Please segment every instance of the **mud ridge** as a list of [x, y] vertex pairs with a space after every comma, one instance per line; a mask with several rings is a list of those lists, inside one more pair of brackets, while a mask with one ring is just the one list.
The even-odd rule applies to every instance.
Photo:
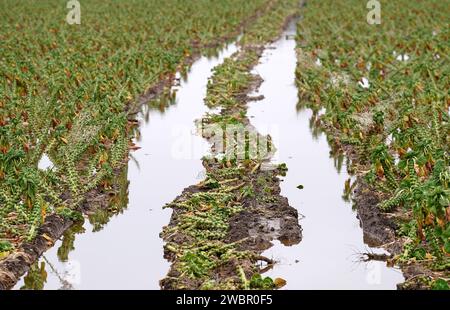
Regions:
[[[235, 150], [231, 155], [222, 153], [223, 145], [239, 141], [228, 141], [224, 143], [221, 132], [201, 131], [203, 137], [211, 143], [211, 154], [202, 159], [206, 172], [206, 179], [195, 185], [186, 188], [180, 196], [166, 206], [174, 209], [170, 222], [163, 230], [161, 236], [166, 243], [164, 247], [165, 258], [172, 262], [168, 275], [160, 281], [161, 289], [267, 289], [276, 288], [285, 280], [264, 278], [260, 275], [276, 262], [262, 256], [262, 252], [272, 246], [272, 240], [278, 240], [287, 246], [299, 243], [301, 239], [301, 228], [298, 222], [298, 211], [289, 205], [287, 198], [280, 196], [280, 180], [278, 176], [286, 173], [286, 167], [271, 165], [270, 160], [275, 150], [270, 138], [260, 136], [245, 115], [247, 110], [247, 102], [256, 100], [250, 94], [258, 88], [262, 81], [261, 76], [251, 75], [245, 87], [231, 94], [222, 92], [222, 86], [232, 82], [222, 77], [211, 79], [212, 89], [218, 83], [219, 92], [214, 94], [230, 104], [221, 104], [213, 106], [222, 108], [220, 114], [208, 115], [201, 121], [202, 126], [216, 124], [223, 128], [236, 123], [245, 128], [246, 137], [258, 137], [257, 142], [248, 140], [248, 149]], [[241, 46], [241, 50], [225, 61], [221, 70], [247, 75], [258, 62], [265, 48], [265, 44], [249, 44]], [[268, 152], [255, 158], [246, 156], [249, 149], [256, 149], [266, 142], [268, 146]], [[218, 227], [204, 225], [210, 220], [224, 223]], [[294, 16], [289, 14], [283, 21], [283, 29]], [[216, 219], [223, 212], [227, 215]]]
[[[30, 242], [26, 242], [13, 252], [6, 257], [0, 260], [0, 290], [11, 289], [28, 270], [32, 264], [36, 262], [43, 253], [53, 246], [56, 240], [62, 237], [65, 231], [71, 227], [75, 222], [68, 218], [55, 214], [46, 217], [45, 221], [39, 228], [36, 238]], [[135, 125], [136, 115], [140, 112], [142, 105], [163, 95], [167, 89], [171, 87], [175, 80], [175, 73], [162, 76], [158, 82], [145, 91], [134, 100], [129, 101], [126, 105], [124, 110], [128, 116], [128, 120]], [[191, 42], [196, 51], [191, 55], [185, 58], [179, 68], [188, 67], [199, 58], [200, 58], [204, 49], [216, 49], [237, 36], [249, 25], [255, 20], [272, 7], [276, 1], [271, 1], [269, 4], [262, 7], [253, 15], [241, 22], [235, 31], [219, 38], [214, 42], [206, 45], [202, 45], [198, 42]], [[85, 194], [85, 201], [75, 210], [84, 214], [88, 214], [97, 210], [108, 208], [108, 200], [120, 191], [116, 187], [106, 192], [103, 187], [99, 187]], [[119, 169], [113, 172], [114, 176], [118, 176], [122, 171]], [[127, 164], [128, 155], [127, 153], [124, 164]], [[67, 196], [66, 192], [61, 196]]]

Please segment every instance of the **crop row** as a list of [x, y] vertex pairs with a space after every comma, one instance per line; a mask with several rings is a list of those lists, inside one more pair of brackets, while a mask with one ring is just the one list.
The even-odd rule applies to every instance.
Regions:
[[[290, 216], [291, 222], [283, 218], [288, 224], [294, 223], [290, 229], [299, 232], [298, 219], [293, 217], [291, 208], [287, 205], [283, 205], [277, 176], [283, 169], [275, 169], [271, 171], [261, 171], [261, 160], [250, 159], [246, 155], [244, 160], [235, 154], [219, 158], [218, 150], [214, 149], [211, 156], [203, 158], [203, 164], [206, 168], [207, 178], [198, 184], [186, 189], [181, 196], [166, 206], [174, 209], [170, 225], [165, 227], [162, 236], [166, 243], [165, 248], [166, 257], [173, 263], [167, 276], [161, 281], [163, 289], [272, 289], [283, 285], [286, 281], [262, 276], [257, 262], [261, 260], [272, 261], [260, 256], [262, 246], [255, 239], [264, 245], [264, 232], [257, 231], [254, 235], [249, 235], [249, 225], [255, 225], [253, 218], [272, 219], [281, 214]], [[220, 114], [208, 114], [202, 121], [224, 127], [228, 125], [247, 125], [247, 94], [254, 88], [257, 77], [249, 72], [259, 61], [266, 44], [278, 37], [288, 19], [298, 13], [298, 0], [278, 0], [248, 28], [239, 42], [240, 50], [214, 69], [208, 84], [205, 102], [209, 107], [221, 108]], [[248, 156], [248, 147], [244, 150]]]
[[[450, 159], [449, 154], [450, 138], [449, 109], [450, 105], [449, 90], [450, 65], [449, 61], [450, 43], [448, 22], [449, 10], [448, 1], [381, 1], [381, 24], [369, 24], [366, 19], [368, 10], [363, 2], [350, 0], [337, 3], [333, 1], [310, 1], [304, 12], [304, 19], [299, 23], [298, 38], [299, 45], [297, 79], [302, 102], [316, 111], [323, 110], [320, 121], [330, 134], [335, 136], [334, 142], [344, 149], [349, 146], [356, 154], [353, 164], [357, 174], [363, 177], [380, 198], [378, 206], [382, 211], [391, 213], [398, 226], [397, 233], [403, 244], [403, 252], [395, 261], [403, 264], [417, 262], [448, 281], [448, 271], [450, 267]], [[445, 285], [442, 279], [432, 282], [436, 285]], [[430, 280], [424, 276], [425, 283]]]
[[[239, 1], [181, 0], [82, 1], [81, 6], [81, 25], [66, 24], [67, 11], [64, 3], [55, 0], [37, 1], [21, 1], [5, 0], [0, 2], [0, 247], [0, 253], [10, 251], [26, 240], [32, 240], [48, 214], [58, 213], [73, 218], [79, 217], [75, 210], [87, 192], [99, 186], [108, 188], [113, 170], [119, 167], [128, 151], [132, 125], [127, 121], [126, 105], [147, 89], [155, 85], [163, 77], [177, 70], [185, 58], [197, 52], [200, 47], [215, 44], [223, 37], [235, 32], [243, 21], [267, 4], [266, 0]], [[39, 168], [39, 163], [46, 158], [51, 161], [52, 167]]]

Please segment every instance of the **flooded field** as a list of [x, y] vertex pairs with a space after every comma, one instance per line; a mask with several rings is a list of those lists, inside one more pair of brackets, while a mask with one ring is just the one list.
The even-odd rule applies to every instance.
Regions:
[[266, 274], [273, 277], [281, 277], [288, 281], [285, 289], [396, 289], [396, 284], [403, 281], [402, 273], [397, 269], [386, 267], [386, 262], [361, 262], [361, 253], [384, 251], [371, 248], [363, 242], [363, 232], [350, 202], [344, 198], [345, 182], [351, 178], [347, 173], [345, 164], [340, 166], [336, 165], [325, 135], [311, 128], [311, 119], [315, 117], [310, 109], [301, 108], [295, 83], [296, 56], [294, 36], [296, 32], [295, 23], [291, 24], [280, 40], [271, 45], [265, 52], [260, 63], [255, 70], [264, 80], [257, 95], [264, 95], [264, 99], [250, 104], [248, 113], [252, 124], [263, 134], [270, 134], [277, 149], [274, 159], [279, 163], [286, 163], [288, 168], [286, 177], [282, 177], [281, 194], [288, 198], [290, 205], [296, 208], [303, 216], [300, 221], [303, 231], [302, 241], [297, 245], [287, 247], [278, 242], [263, 254], [279, 262]]
[[227, 290], [283, 290], [328, 290], [450, 290], [450, 133], [448, 0], [340, 1], [274, 0], [198, 0], [60, 1], [0, 0], [0, 231], [0, 290]]
[[[153, 102], [145, 106], [139, 116], [138, 137], [135, 142], [140, 148], [132, 153], [127, 172], [128, 186], [128, 205], [121, 214], [114, 216], [104, 225], [98, 228], [87, 220], [64, 237], [72, 242], [68, 249], [63, 239], [44, 255], [33, 271], [16, 285], [16, 289], [33, 288], [37, 280], [46, 289], [160, 289], [159, 282], [168, 272], [169, 264], [163, 257], [163, 242], [159, 235], [163, 226], [169, 222], [170, 211], [161, 207], [177, 196], [183, 189], [204, 179], [205, 171], [200, 159], [208, 152], [209, 144], [199, 136], [195, 124], [208, 110], [203, 101], [206, 94], [206, 85], [212, 69], [238, 49], [231, 43], [215, 57], [203, 57], [195, 62], [185, 78], [177, 76], [180, 82], [171, 89], [177, 93], [175, 101], [160, 108]], [[281, 192], [298, 211], [303, 232], [303, 239], [298, 245], [286, 246], [277, 241], [263, 254], [277, 262], [264, 276], [283, 277], [287, 282], [286, 289], [394, 289], [404, 278], [399, 270], [387, 267], [385, 262], [362, 262], [362, 253], [383, 251], [371, 248], [363, 242], [363, 233], [351, 203], [344, 196], [345, 181], [351, 180], [345, 165], [336, 165], [341, 159], [334, 159], [324, 134], [311, 128], [311, 119], [315, 117], [310, 110], [302, 108], [298, 100], [294, 74], [296, 65], [295, 40], [295, 24], [293, 21], [280, 39], [268, 47], [253, 72], [260, 75], [264, 81], [256, 95], [264, 95], [264, 100], [250, 103], [248, 113], [251, 122], [262, 135], [270, 134], [277, 151], [272, 160], [276, 163], [286, 163], [288, 167], [287, 176], [282, 177]]]
[[[227, 1], [211, 4], [206, 0], [200, 0], [185, 8], [179, 1], [159, 6], [156, 1], [137, 0], [143, 8], [139, 13], [129, 2], [112, 5], [110, 14], [122, 22], [95, 21], [93, 11], [88, 26], [77, 32], [53, 24], [52, 20], [40, 20], [38, 24], [48, 32], [33, 30], [33, 21], [24, 17], [23, 23], [11, 22], [0, 35], [9, 47], [1, 61], [4, 79], [0, 107], [0, 289], [30, 290], [49, 289], [253, 290], [368, 289], [449, 289], [449, 136], [444, 133], [449, 130], [448, 67], [444, 6], [438, 0], [426, 5], [402, 0], [403, 5], [386, 4], [387, 23], [377, 24], [378, 33], [365, 18], [348, 22], [348, 16], [366, 13], [351, 0], [332, 10], [333, 2], [300, 2], [296, 0], [242, 0], [240, 8]], [[12, 22], [22, 6], [15, 6], [3, 19]], [[112, 36], [126, 25], [130, 22], [129, 37]], [[22, 47], [14, 31], [29, 28], [33, 31], [24, 32]], [[414, 30], [410, 11], [417, 15], [421, 31]], [[39, 10], [51, 12], [52, 5], [42, 2]]]
[[[159, 289], [159, 282], [167, 273], [169, 264], [163, 257], [163, 243], [159, 235], [163, 226], [169, 222], [171, 210], [161, 208], [173, 199], [188, 185], [197, 183], [205, 177], [200, 158], [208, 152], [209, 144], [198, 135], [195, 121], [203, 116], [208, 110], [203, 102], [206, 92], [206, 85], [212, 69], [237, 50], [235, 44], [230, 44], [218, 53], [217, 57], [202, 57], [193, 64], [184, 80], [180, 75], [179, 85], [175, 86], [176, 94], [175, 103], [167, 105], [164, 103], [160, 111], [154, 101], [145, 106], [139, 117], [138, 137], [135, 142], [140, 148], [132, 153], [128, 166], [128, 205], [122, 214], [112, 217], [108, 224], [94, 231], [94, 226], [86, 220], [79, 233], [73, 236], [73, 247], [62, 262], [59, 253], [62, 242], [58, 241], [52, 249], [45, 253], [38, 265], [43, 266], [46, 274], [40, 281], [44, 282], [43, 288], [48, 289], [70, 288], [77, 289]], [[27, 288], [23, 278], [14, 288]], [[43, 272], [33, 273], [36, 278], [42, 276]]]

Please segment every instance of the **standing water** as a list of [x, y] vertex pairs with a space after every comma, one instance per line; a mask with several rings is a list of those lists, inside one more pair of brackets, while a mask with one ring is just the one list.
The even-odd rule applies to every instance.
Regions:
[[[170, 219], [170, 211], [161, 209], [166, 203], [171, 201], [186, 187], [203, 179], [204, 169], [200, 160], [209, 148], [204, 139], [197, 135], [194, 121], [201, 118], [208, 110], [203, 103], [211, 70], [236, 50], [236, 46], [231, 45], [214, 58], [202, 58], [193, 64], [187, 79], [177, 87], [176, 103], [161, 111], [148, 107], [140, 116], [140, 135], [136, 142], [141, 148], [132, 154], [128, 167], [128, 207], [121, 215], [112, 217], [107, 224], [99, 227], [86, 221], [82, 227], [73, 227], [74, 234], [59, 241], [46, 253], [28, 276], [21, 279], [15, 288], [37, 288], [54, 289], [63, 288], [86, 289], [159, 289], [159, 282], [167, 273], [170, 264], [163, 258], [163, 242], [158, 235]], [[293, 22], [281, 39], [265, 52], [261, 64], [254, 69], [265, 80], [258, 91], [265, 96], [264, 100], [250, 104], [248, 115], [260, 134], [270, 134], [277, 149], [275, 160], [288, 164], [289, 171], [281, 184], [282, 193], [304, 218], [300, 220], [303, 230], [303, 239], [298, 245], [287, 247], [278, 243], [263, 254], [280, 262], [265, 275], [287, 279], [287, 289], [394, 289], [403, 279], [401, 272], [381, 262], [360, 262], [358, 253], [381, 250], [369, 248], [363, 241], [363, 233], [351, 205], [342, 198], [344, 183], [349, 177], [345, 171], [337, 171], [330, 156], [330, 148], [324, 135], [313, 135], [309, 127], [312, 112], [308, 110], [297, 111], [298, 92], [295, 86], [295, 70], [296, 64], [295, 41], [289, 38], [296, 34]], [[303, 189], [298, 189], [297, 185], [304, 185]]]
[[[129, 191], [128, 196], [128, 207], [121, 215], [115, 216], [100, 230], [85, 220], [84, 228], [78, 227], [78, 231], [86, 231], [76, 236], [72, 246], [63, 246], [64, 241], [57, 241], [55, 246], [45, 253], [32, 273], [22, 279], [14, 288], [77, 289], [160, 289], [159, 280], [165, 277], [170, 265], [163, 257], [163, 241], [159, 236], [163, 226], [169, 223], [171, 212], [162, 208], [166, 203], [171, 201], [186, 187], [199, 182], [204, 176], [204, 169], [200, 160], [209, 148], [207, 142], [197, 134], [195, 121], [203, 116], [208, 110], [203, 103], [206, 92], [207, 82], [213, 68], [218, 65], [238, 49], [232, 43], [214, 58], [202, 57], [192, 65], [187, 78], [176, 87], [176, 102], [162, 111], [146, 107], [139, 117], [139, 136], [136, 142], [140, 149], [132, 153], [128, 168]], [[66, 255], [60, 255], [66, 251], [71, 251]]]
[[[261, 134], [270, 134], [277, 149], [274, 159], [280, 163], [286, 163], [289, 170], [281, 185], [281, 195], [287, 197], [291, 206], [295, 207], [304, 217], [300, 221], [303, 231], [303, 239], [298, 245], [287, 247], [278, 243], [262, 254], [279, 262], [274, 268], [265, 274], [272, 277], [281, 277], [288, 281], [285, 289], [395, 289], [397, 283], [403, 282], [403, 276], [399, 270], [387, 267], [385, 262], [360, 262], [358, 253], [371, 251], [380, 253], [381, 249], [372, 249], [363, 242], [363, 233], [351, 204], [342, 198], [344, 183], [350, 176], [344, 171], [337, 171], [330, 156], [330, 148], [324, 134], [313, 135], [309, 126], [309, 120], [313, 113], [309, 110], [297, 111], [298, 91], [295, 85], [296, 53], [296, 41], [290, 38], [295, 37], [295, 23], [293, 22], [280, 39], [264, 52], [261, 63], [253, 70], [265, 80], [258, 91], [266, 98], [250, 104], [248, 114], [252, 123]], [[296, 188], [303, 184], [303, 189]]]

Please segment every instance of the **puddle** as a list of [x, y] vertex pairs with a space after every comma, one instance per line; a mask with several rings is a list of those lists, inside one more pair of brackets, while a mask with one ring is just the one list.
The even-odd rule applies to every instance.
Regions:
[[248, 114], [251, 122], [261, 134], [270, 134], [277, 149], [274, 159], [280, 163], [286, 163], [289, 170], [281, 183], [281, 194], [289, 199], [290, 205], [295, 207], [304, 217], [299, 220], [303, 230], [303, 239], [298, 245], [287, 247], [278, 242], [263, 254], [280, 262], [265, 274], [274, 278], [281, 277], [288, 281], [284, 289], [396, 289], [396, 284], [402, 282], [404, 278], [398, 269], [388, 268], [384, 262], [361, 262], [359, 253], [371, 251], [382, 254], [382, 249], [373, 249], [363, 243], [363, 233], [355, 212], [344, 191], [346, 182], [350, 177], [343, 166], [343, 157], [331, 158], [330, 153], [331, 149], [324, 134], [316, 129], [311, 129], [310, 125], [313, 114], [309, 109], [297, 110], [298, 94], [295, 84], [295, 69], [296, 65], [295, 42], [291, 37], [295, 34], [295, 23], [292, 23], [281, 39], [273, 44], [275, 48], [266, 49], [261, 63], [253, 70], [261, 75], [264, 80], [258, 93], [265, 96], [264, 100], [249, 104]]
[[165, 277], [170, 265], [163, 257], [163, 242], [159, 237], [162, 227], [170, 221], [171, 210], [161, 208], [181, 193], [184, 188], [198, 182], [204, 178], [204, 169], [200, 159], [209, 149], [207, 142], [196, 133], [195, 120], [199, 119], [208, 111], [203, 102], [206, 92], [207, 81], [212, 69], [237, 50], [235, 45], [231, 44], [214, 57], [203, 57], [193, 64], [185, 81], [181, 77], [176, 89], [176, 99], [174, 103], [159, 110], [147, 106], [139, 117], [140, 125], [139, 129], [140, 135], [135, 142], [141, 148], [131, 153], [127, 175], [129, 181], [128, 192], [128, 205], [122, 214], [91, 223], [86, 220], [84, 225], [69, 233], [45, 254], [27, 276], [23, 277], [14, 288], [49, 289], [160, 289], [159, 280]]

